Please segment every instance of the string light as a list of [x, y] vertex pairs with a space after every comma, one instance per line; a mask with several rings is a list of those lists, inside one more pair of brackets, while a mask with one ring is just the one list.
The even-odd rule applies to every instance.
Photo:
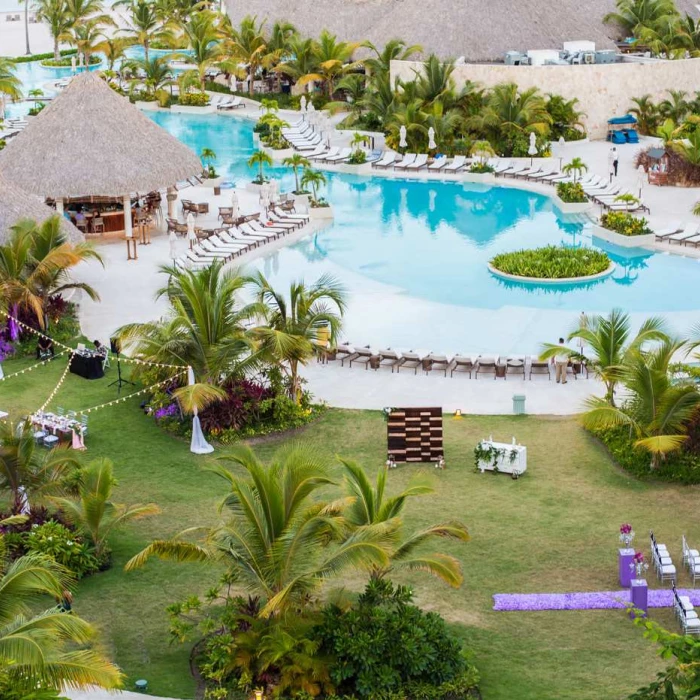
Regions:
[[57, 393], [64, 382], [67, 375], [70, 369], [72, 359], [74, 353], [71, 353], [67, 364], [57, 384], [52, 391], [45, 403], [40, 407], [39, 411], [43, 411], [49, 404]]
[[0, 382], [34, 370], [40, 367], [45, 365], [52, 360], [62, 356], [68, 351], [64, 350], [53, 357], [39, 362], [34, 365], [4, 376], [0, 378]]

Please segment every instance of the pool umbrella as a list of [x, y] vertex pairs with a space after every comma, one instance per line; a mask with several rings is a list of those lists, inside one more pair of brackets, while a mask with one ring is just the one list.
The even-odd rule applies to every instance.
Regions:
[[435, 141], [435, 131], [433, 127], [431, 126], [428, 131], [428, 137], [429, 141], [428, 146], [429, 150], [433, 150], [437, 148], [437, 145]]
[[237, 219], [239, 210], [239, 203], [237, 193], [234, 189], [231, 194], [231, 198], [232, 218]]
[[187, 231], [188, 239], [191, 249], [195, 244], [197, 240], [195, 230], [195, 221], [194, 216], [192, 212], [190, 212], [187, 217], [186, 221], [187, 225]]
[[407, 134], [407, 130], [405, 126], [403, 124], [400, 128], [399, 133], [400, 137], [399, 146], [401, 148], [406, 148], [407, 146], [407, 142], [406, 138]]
[[277, 202], [279, 192], [278, 181], [274, 179], [270, 180], [269, 195], [269, 199], [273, 204]]
[[646, 183], [646, 172], [643, 166], [641, 164], [638, 168], [637, 188], [639, 192], [638, 197], [641, 201], [643, 187]]
[[169, 250], [170, 257], [173, 261], [177, 258], [176, 245], [176, 235], [174, 231], [171, 231], [169, 235]]
[[300, 110], [303, 115], [306, 112], [307, 102], [305, 95], [302, 95], [300, 101]]
[[536, 144], [536, 134], [533, 132], [530, 133], [529, 142], [528, 155], [532, 156], [531, 157], [531, 166], [532, 168], [534, 156], [537, 154], [538, 150]]

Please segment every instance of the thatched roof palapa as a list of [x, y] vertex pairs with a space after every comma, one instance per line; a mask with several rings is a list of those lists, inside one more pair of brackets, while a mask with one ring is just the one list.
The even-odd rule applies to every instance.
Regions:
[[132, 192], [147, 192], [171, 185], [201, 173], [202, 166], [194, 152], [143, 114], [124, 97], [114, 92], [96, 72], [84, 72], [73, 79], [67, 87], [0, 152], [0, 170], [26, 191], [45, 197], [60, 198], [96, 195], [119, 197]]
[[[563, 41], [590, 40], [600, 49], [614, 48], [614, 40], [619, 33], [615, 27], [603, 24], [602, 17], [615, 9], [615, 0], [557, 0], [551, 3], [540, 0], [409, 0], [265, 0], [248, 0], [244, 3], [229, 3], [228, 12], [233, 22], [238, 24], [244, 15], [257, 15], [259, 20], [268, 18], [268, 30], [277, 19], [289, 19], [304, 35], [317, 36], [324, 27], [344, 40], [355, 41], [369, 40], [380, 48], [390, 39], [401, 38], [409, 44], [422, 44], [426, 54], [433, 52], [444, 58], [456, 58], [463, 56], [469, 61], [500, 61], [507, 50], [524, 51], [536, 49], [561, 49]], [[679, 10], [697, 18], [698, 10], [694, 0], [676, 0]]]
[[[22, 219], [29, 218], [41, 223], [57, 213], [45, 204], [39, 197], [26, 193], [0, 174], [0, 244], [5, 241], [10, 231], [10, 227]], [[61, 229], [69, 238], [73, 242], [78, 242], [84, 240], [83, 234], [69, 221], [61, 216]]]

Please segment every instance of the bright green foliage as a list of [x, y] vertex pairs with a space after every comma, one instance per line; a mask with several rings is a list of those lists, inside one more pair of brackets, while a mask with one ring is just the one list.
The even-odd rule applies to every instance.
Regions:
[[[426, 613], [412, 603], [412, 594], [409, 588], [394, 585], [388, 580], [372, 580], [354, 606], [344, 610], [332, 604], [323, 611], [323, 621], [315, 631], [315, 635], [321, 642], [321, 652], [335, 658], [329, 673], [339, 691], [364, 699], [373, 700], [385, 693], [408, 691], [412, 683], [434, 686], [435, 698], [451, 696], [439, 694], [438, 689], [443, 683], [453, 682], [467, 674], [469, 667], [462, 653], [461, 645], [449, 632], [443, 619], [435, 613]], [[469, 681], [472, 687], [476, 684], [477, 676], [471, 675]]]
[[610, 266], [610, 260], [605, 253], [587, 248], [571, 248], [550, 245], [541, 248], [508, 252], [497, 255], [490, 261], [492, 266], [501, 272], [522, 277], [528, 277], [546, 279], [560, 279], [592, 276], [604, 271]]
[[557, 196], [564, 202], [569, 203], [584, 203], [588, 201], [588, 197], [585, 193], [581, 184], [576, 182], [572, 183], [561, 182], [557, 184], [556, 189]]
[[26, 535], [25, 545], [28, 553], [40, 554], [49, 557], [70, 572], [73, 577], [79, 579], [98, 570], [99, 563], [96, 557], [82, 539], [63, 525], [55, 521], [49, 521], [32, 529]]
[[645, 218], [636, 217], [629, 213], [625, 212], [608, 212], [601, 215], [600, 222], [602, 226], [624, 236], [636, 236], [649, 234], [653, 232]]

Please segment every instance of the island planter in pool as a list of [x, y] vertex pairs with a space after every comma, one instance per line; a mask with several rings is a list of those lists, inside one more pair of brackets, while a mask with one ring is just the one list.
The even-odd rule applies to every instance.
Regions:
[[220, 188], [225, 179], [222, 175], [218, 177], [210, 178], [201, 178], [201, 186], [211, 188]]
[[559, 285], [569, 285], [579, 283], [587, 283], [603, 279], [612, 275], [616, 268], [615, 263], [611, 262], [607, 269], [599, 273], [591, 275], [585, 276], [561, 278], [553, 278], [531, 277], [516, 275], [502, 272], [489, 263], [487, 266], [490, 273], [500, 279], [528, 284]]
[[143, 111], [159, 111], [160, 107], [157, 99], [152, 101], [136, 101], [134, 104], [137, 108]]
[[467, 171], [464, 173], [455, 173], [466, 182], [469, 182], [485, 184], [496, 184], [496, 177], [494, 173], [472, 173]]
[[559, 198], [556, 194], [552, 194], [551, 196], [555, 205], [560, 212], [564, 214], [581, 214], [589, 212], [593, 209], [593, 204], [591, 201], [580, 203], [573, 203], [565, 202]]
[[311, 221], [329, 220], [334, 218], [334, 212], [332, 206], [320, 206], [314, 207], [309, 205], [308, 210], [309, 217]]
[[648, 247], [652, 247], [655, 242], [656, 237], [654, 233], [630, 236], [621, 234], [601, 226], [595, 223], [591, 223], [591, 235], [595, 238], [627, 248]]
[[295, 209], [299, 212], [308, 213], [310, 209], [310, 194], [293, 194], [294, 199], [294, 203]]

